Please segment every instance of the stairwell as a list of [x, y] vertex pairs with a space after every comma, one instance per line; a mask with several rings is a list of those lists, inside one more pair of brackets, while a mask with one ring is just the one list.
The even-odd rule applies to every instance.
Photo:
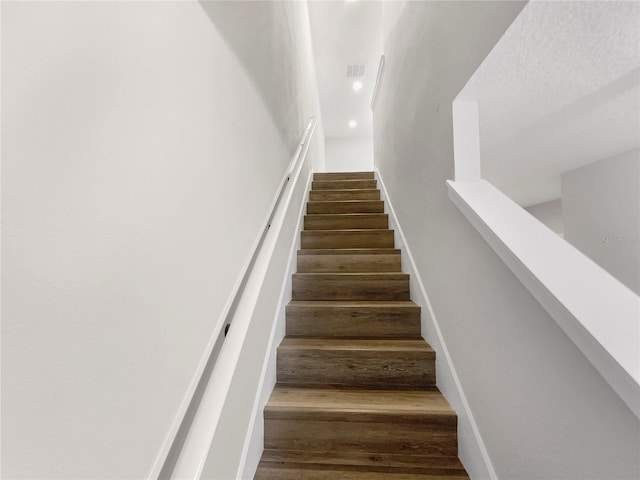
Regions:
[[314, 173], [297, 260], [298, 271], [293, 274], [291, 303], [286, 307], [286, 335], [277, 351], [277, 384], [264, 410], [265, 449], [254, 479], [288, 480], [469, 479], [457, 456], [457, 416], [435, 385], [435, 353], [421, 336], [420, 308], [410, 300], [409, 276], [401, 272], [400, 250], [394, 248], [394, 237], [372, 172], [356, 173]]

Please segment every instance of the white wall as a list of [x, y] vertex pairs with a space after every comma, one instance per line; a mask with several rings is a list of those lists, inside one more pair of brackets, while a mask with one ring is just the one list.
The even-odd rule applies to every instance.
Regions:
[[160, 2], [2, 2], [2, 439], [2, 478], [145, 478], [150, 471], [256, 237], [309, 116], [317, 114], [317, 99], [311, 54], [300, 37], [305, 19], [298, 4], [281, 2], [232, 3]]
[[538, 204], [525, 208], [525, 210], [535, 217], [554, 232], [562, 235], [564, 231], [562, 203], [562, 199], [558, 199]]
[[365, 137], [327, 137], [325, 140], [325, 169], [329, 172], [356, 171], [373, 171], [373, 139]]
[[[640, 477], [640, 461], [636, 455], [640, 442], [640, 427], [635, 416], [622, 401], [447, 197], [446, 181], [454, 176], [451, 102], [524, 5], [516, 2], [406, 2], [385, 36], [385, 76], [374, 114], [375, 165], [380, 171], [433, 308], [435, 316], [497, 477], [507, 479], [626, 479]], [[490, 474], [471, 453], [471, 431], [462, 429], [460, 441], [461, 453], [476, 478], [487, 478]]]
[[[204, 466], [201, 478], [214, 480], [229, 479], [253, 479], [264, 448], [264, 408], [276, 383], [275, 357], [277, 348], [284, 336], [285, 305], [291, 300], [291, 275], [295, 267], [295, 254], [300, 244], [299, 238], [311, 179], [310, 159], [302, 165], [300, 174], [289, 182], [290, 194], [290, 203], [271, 224], [270, 235], [275, 234], [271, 244], [265, 239], [264, 264], [264, 275], [255, 298], [255, 307], [246, 328], [246, 334], [241, 341], [241, 350], [231, 384], [209, 450], [209, 454]], [[232, 324], [234, 332], [230, 331], [225, 347], [230, 346], [240, 322]], [[223, 349], [220, 356], [220, 365], [223, 369], [227, 358]], [[191, 476], [175, 476], [171, 478], [194, 478]]]
[[562, 174], [562, 197], [565, 228], [565, 239], [601, 266], [628, 287], [640, 295], [640, 149], [635, 149]]

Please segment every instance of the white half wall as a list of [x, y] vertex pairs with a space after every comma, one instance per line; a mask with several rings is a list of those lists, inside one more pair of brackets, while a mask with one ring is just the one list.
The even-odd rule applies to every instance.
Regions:
[[305, 3], [284, 2], [53, 2], [2, 2], [2, 473], [2, 479], [147, 479], [186, 402], [197, 369], [262, 228], [277, 189], [309, 118], [319, 114]]
[[562, 174], [562, 198], [565, 229], [565, 239], [640, 296], [640, 149], [635, 149]]
[[325, 140], [325, 171], [330, 172], [359, 171], [373, 171], [373, 139], [368, 137], [327, 137]]
[[472, 478], [594, 480], [640, 478], [640, 427], [638, 419], [556, 323], [448, 198], [446, 180], [454, 177], [452, 101], [525, 4], [516, 2], [446, 2], [408, 2], [396, 6], [385, 42], [385, 77], [374, 111], [375, 160], [430, 301], [441, 334], [489, 458], [489, 466], [470, 449], [459, 452]]

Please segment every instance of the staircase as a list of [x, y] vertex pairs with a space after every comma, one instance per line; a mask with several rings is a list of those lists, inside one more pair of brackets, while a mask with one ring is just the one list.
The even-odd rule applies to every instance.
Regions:
[[292, 299], [286, 310], [286, 335], [277, 351], [277, 384], [264, 411], [265, 449], [254, 479], [287, 480], [469, 479], [457, 456], [457, 417], [435, 385], [435, 353], [421, 336], [420, 308], [410, 300], [409, 276], [401, 272], [400, 251], [394, 248], [394, 237], [372, 172], [358, 173], [314, 173], [297, 260], [298, 272], [293, 274]]

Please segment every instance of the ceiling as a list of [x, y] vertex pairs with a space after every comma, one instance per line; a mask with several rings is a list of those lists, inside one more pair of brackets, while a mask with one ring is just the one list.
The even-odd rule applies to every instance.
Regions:
[[456, 99], [478, 100], [480, 113], [481, 162], [482, 176], [524, 207], [559, 198], [562, 173], [640, 146], [640, 2], [532, 1], [527, 5]]
[[[316, 66], [324, 131], [326, 137], [373, 137], [372, 117], [370, 107], [379, 62], [382, 51], [382, 1], [310, 1], [309, 6], [311, 29]], [[347, 64], [364, 64], [363, 89], [354, 93], [352, 86], [354, 79], [347, 77]], [[356, 120], [357, 124], [355, 128], [349, 128], [349, 120]]]

